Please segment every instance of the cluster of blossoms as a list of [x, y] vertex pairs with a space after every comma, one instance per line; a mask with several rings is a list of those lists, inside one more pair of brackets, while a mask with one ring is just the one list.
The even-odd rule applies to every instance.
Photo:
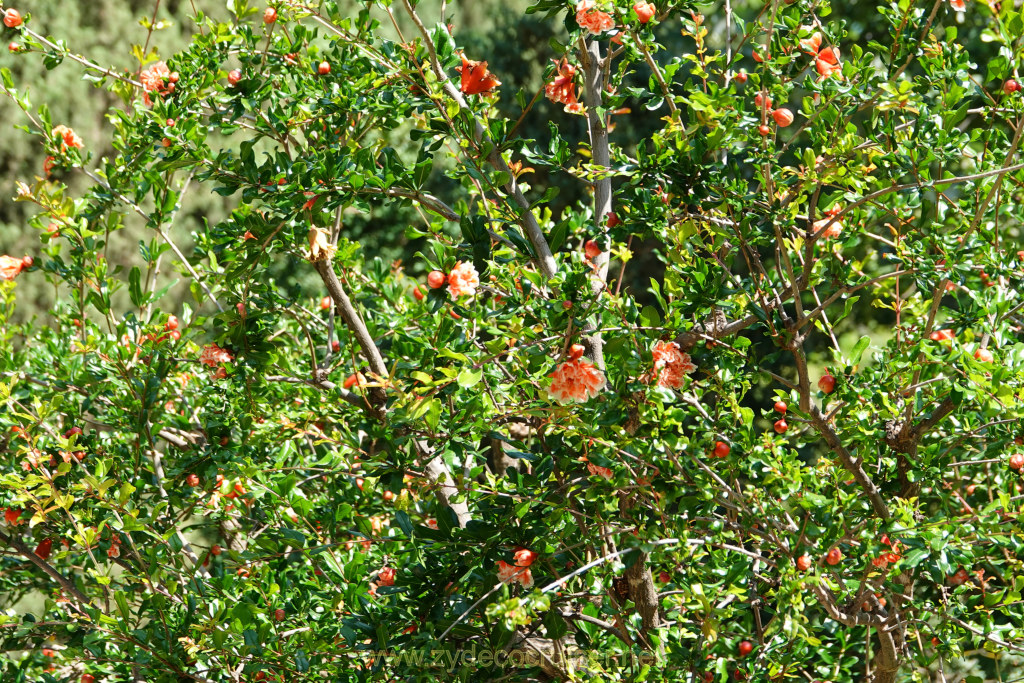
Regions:
[[25, 458], [21, 464], [24, 471], [29, 472], [42, 466], [45, 461], [43, 454], [39, 449], [31, 448], [26, 454]]
[[113, 558], [117, 558], [121, 556], [120, 547], [121, 540], [119, 535], [115, 533], [111, 535], [111, 541], [107, 553], [108, 557]]
[[480, 285], [479, 274], [472, 263], [459, 261], [455, 265], [447, 276], [448, 288], [449, 292], [455, 299], [465, 296], [471, 297], [475, 295], [477, 289]]
[[842, 69], [840, 62], [840, 53], [838, 47], [828, 46], [822, 49], [822, 33], [815, 32], [808, 38], [800, 41], [800, 46], [803, 51], [814, 57], [816, 69], [820, 76], [819, 80], [823, 80], [835, 74], [840, 78]]
[[[73, 459], [79, 462], [84, 461], [87, 455], [85, 451], [79, 450], [74, 452], [63, 450], [58, 450], [58, 453], [64, 463], [70, 463]], [[51, 457], [51, 464], [55, 464], [55, 459]]]
[[33, 260], [30, 256], [25, 256], [21, 260], [7, 255], [0, 255], [0, 280], [7, 281], [12, 281], [23, 270], [31, 267]]
[[377, 588], [381, 586], [388, 587], [393, 586], [395, 582], [396, 570], [391, 567], [384, 567], [377, 572], [376, 582], [371, 582], [369, 590], [370, 595], [377, 596]]
[[597, 35], [614, 27], [615, 23], [612, 17], [607, 13], [595, 8], [593, 0], [581, 0], [576, 7], [576, 22], [583, 28], [587, 30], [592, 34]]
[[653, 3], [640, 0], [634, 4], [633, 8], [641, 24], [646, 24], [656, 15], [656, 7]]
[[212, 376], [214, 380], [226, 378], [227, 372], [223, 366], [218, 367], [221, 363], [225, 363], [233, 361], [234, 357], [230, 352], [214, 343], [203, 347], [200, 357], [200, 362], [205, 365], [216, 368]]
[[514, 554], [515, 566], [502, 560], [497, 561], [498, 578], [501, 582], [506, 584], [518, 582], [525, 588], [529, 589], [535, 584], [530, 567], [537, 557], [537, 553], [529, 549], [519, 548]]
[[69, 148], [74, 148], [79, 149], [83, 148], [83, 140], [70, 128], [63, 125], [57, 125], [52, 130], [52, 134], [61, 141], [61, 152], [67, 152]]
[[460, 89], [465, 95], [472, 95], [489, 92], [502, 84], [495, 76], [489, 72], [486, 61], [472, 61], [467, 59], [464, 54], [460, 56], [463, 64], [455, 68], [461, 74]]
[[139, 79], [144, 89], [143, 98], [146, 105], [152, 105], [151, 92], [159, 96], [174, 93], [175, 85], [179, 78], [178, 72], [171, 72], [165, 62], [161, 61], [140, 73]]
[[947, 577], [947, 580], [953, 587], [962, 585], [970, 579], [970, 575], [966, 569], [961, 566], [955, 573]]
[[842, 222], [834, 218], [839, 215], [841, 209], [838, 207], [834, 207], [824, 212], [825, 218], [814, 222], [812, 227], [815, 233], [824, 228], [823, 237], [831, 239], [839, 237], [842, 232], [844, 227]]
[[23, 513], [23, 510], [19, 508], [13, 508], [7, 507], [4, 514], [4, 519], [7, 525], [12, 527], [17, 526], [21, 523], [20, 518]]
[[222, 363], [231, 362], [234, 358], [230, 352], [220, 347], [217, 344], [213, 343], [203, 347], [200, 358], [200, 362], [210, 367], [215, 367]]
[[886, 569], [888, 564], [897, 562], [901, 559], [902, 553], [902, 545], [899, 540], [893, 541], [889, 539], [888, 535], [883, 535], [880, 540], [882, 544], [890, 547], [891, 551], [882, 554], [872, 560], [873, 565], [877, 568]]
[[687, 353], [682, 352], [679, 346], [674, 342], [659, 341], [655, 345], [653, 351], [654, 367], [653, 372], [658, 386], [674, 389], [680, 389], [683, 384], [684, 376], [694, 372], [697, 368]]
[[[552, 380], [548, 390], [551, 397], [561, 403], [577, 402], [581, 403], [597, 396], [607, 383], [604, 373], [590, 362], [581, 357], [585, 350], [583, 346], [576, 344], [569, 348], [569, 360], [558, 365], [553, 373], [547, 376]], [[697, 368], [689, 354], [683, 352], [675, 342], [660, 341], [655, 344], [653, 351], [653, 368], [650, 374], [645, 376], [645, 381], [655, 381], [658, 386], [674, 389], [682, 388], [685, 376], [694, 372]], [[587, 463], [590, 472], [608, 478], [611, 474], [607, 469]]]
[[234, 501], [239, 500], [247, 506], [251, 506], [253, 502], [252, 498], [246, 495], [248, 492], [241, 479], [227, 480], [222, 474], [217, 474], [213, 490], [209, 492], [205, 505], [208, 510], [202, 514], [209, 514], [221, 508], [228, 511], [234, 508]]
[[569, 354], [569, 360], [558, 365], [549, 377], [552, 381], [549, 390], [550, 396], [560, 403], [578, 402], [582, 403], [598, 395], [606, 383], [605, 374], [592, 363], [582, 358], [585, 348], [579, 344], [571, 346]]
[[552, 102], [564, 105], [564, 110], [568, 113], [580, 113], [584, 110], [577, 98], [575, 79], [576, 67], [569, 64], [566, 58], [559, 60], [554, 60], [557, 68], [557, 76], [550, 82], [545, 85], [545, 95]]

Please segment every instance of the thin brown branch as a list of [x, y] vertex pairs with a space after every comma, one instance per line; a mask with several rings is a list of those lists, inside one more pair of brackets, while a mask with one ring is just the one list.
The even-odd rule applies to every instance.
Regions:
[[59, 584], [66, 594], [73, 597], [83, 607], [93, 607], [90, 599], [78, 590], [76, 586], [48, 563], [40, 557], [20, 539], [13, 534], [9, 536], [0, 531], [0, 540], [14, 549], [21, 555]]

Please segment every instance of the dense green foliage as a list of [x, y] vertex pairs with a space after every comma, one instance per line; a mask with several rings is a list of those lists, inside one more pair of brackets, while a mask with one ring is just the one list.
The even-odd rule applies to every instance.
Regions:
[[[44, 105], [5, 67], [2, 88], [53, 167], [20, 177], [17, 199], [32, 212], [33, 244], [31, 268], [0, 264], [0, 450], [0, 648], [15, 655], [0, 663], [3, 681], [170, 681], [515, 679], [696, 680], [1009, 680], [1022, 653], [1021, 402], [1024, 397], [1020, 151], [1024, 102], [1014, 87], [1024, 23], [1011, 5], [895, 2], [868, 16], [837, 16], [816, 1], [726, 6], [662, 3], [649, 23], [642, 3], [601, 4], [612, 30], [585, 31], [604, 17], [555, 0], [539, 0], [522, 16], [496, 15], [493, 36], [462, 29], [460, 8], [324, 3], [273, 2], [274, 21], [243, 0], [208, 9], [181, 2], [182, 43], [128, 72], [61, 42], [40, 14], [11, 29], [19, 59], [87, 77], [104, 103], [111, 151], [99, 154], [67, 109]], [[28, 282], [58, 293], [43, 325], [14, 317]], [[436, 269], [450, 286], [429, 288], [423, 275]], [[188, 206], [223, 207], [202, 220]]]

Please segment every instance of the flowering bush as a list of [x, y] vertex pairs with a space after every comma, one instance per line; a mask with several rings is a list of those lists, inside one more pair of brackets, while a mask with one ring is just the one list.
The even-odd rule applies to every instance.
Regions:
[[[20, 46], [8, 56], [76, 69], [124, 99], [108, 113], [115, 154], [104, 155], [23, 95], [28, 86], [2, 70], [2, 91], [24, 110], [24, 125], [46, 143], [44, 162], [88, 181], [80, 194], [54, 176], [19, 179], [16, 199], [36, 206], [40, 245], [33, 257], [0, 256], [0, 603], [0, 679], [66, 681], [436, 680], [446, 674], [482, 680], [924, 680], [930, 671], [1004, 677], [1020, 652], [1024, 359], [1021, 337], [1021, 100], [1015, 78], [1024, 25], [1012, 5], [880, 4], [887, 42], [855, 43], [827, 5], [802, 1], [718, 7], [711, 21], [693, 4], [538, 0], [530, 9], [569, 31], [535, 97], [459, 42], [459, 29], [403, 0], [347, 12], [336, 3], [272, 2], [269, 8], [232, 0], [229, 23], [199, 15], [190, 45], [164, 59], [144, 54], [132, 73], [101, 67], [20, 12], [7, 24]], [[387, 263], [342, 235], [347, 219], [398, 204], [420, 216], [406, 231], [424, 244], [412, 263]], [[28, 278], [47, 280], [59, 294], [47, 320], [13, 324], [18, 287]], [[209, 191], [235, 203], [225, 220], [200, 222], [180, 210], [188, 194]], [[109, 263], [105, 252], [133, 220], [145, 226], [139, 265]], [[544, 96], [561, 106], [545, 140], [521, 133]], [[982, 62], [957, 41], [961, 26], [980, 33], [999, 54]], [[557, 205], [552, 176], [577, 185], [581, 199]], [[626, 137], [636, 110], [656, 113], [649, 134]], [[185, 279], [193, 300], [167, 311], [167, 289]], [[681, 28], [688, 48], [676, 55], [661, 44]], [[299, 273], [316, 279], [315, 297], [293, 286]], [[45, 601], [35, 616], [17, 603], [26, 594]], [[409, 659], [436, 650], [449, 659]], [[570, 656], [574, 646], [604, 659]]]

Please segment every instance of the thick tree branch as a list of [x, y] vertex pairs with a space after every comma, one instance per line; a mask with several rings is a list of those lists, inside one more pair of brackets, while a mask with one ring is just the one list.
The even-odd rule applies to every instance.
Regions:
[[[594, 183], [594, 216], [597, 240], [602, 252], [593, 259], [595, 269], [591, 276], [591, 288], [594, 296], [599, 297], [606, 287], [609, 264], [610, 241], [603, 228], [612, 211], [612, 196], [611, 179], [608, 173], [610, 165], [610, 153], [608, 131], [605, 118], [607, 114], [601, 110], [603, 103], [603, 84], [607, 64], [602, 61], [600, 45], [597, 40], [584, 41], [581, 53], [585, 84], [584, 94], [593, 163], [599, 174]], [[605, 366], [603, 351], [603, 339], [593, 323], [587, 322], [584, 327], [593, 360], [596, 366], [603, 370]]]
[[897, 455], [897, 478], [900, 485], [900, 497], [909, 498], [918, 495], [920, 488], [920, 483], [911, 481], [909, 471], [917, 460], [917, 450], [921, 438], [954, 410], [955, 406], [952, 400], [948, 398], [939, 404], [930, 416], [915, 425], [909, 416], [901, 421], [891, 419], [885, 423], [885, 442]]
[[675, 341], [683, 351], [690, 351], [701, 339], [718, 339], [731, 336], [757, 323], [759, 319], [756, 315], [749, 315], [739, 320], [729, 321], [718, 311], [704, 323], [697, 324], [693, 329], [678, 336]]
[[442, 504], [449, 508], [455, 513], [460, 527], [465, 527], [471, 519], [467, 503], [454, 500], [460, 491], [441, 455], [434, 455], [430, 447], [424, 442], [416, 440], [415, 445], [416, 449], [420, 456], [425, 462], [424, 467], [430, 479], [437, 487], [437, 495]]
[[641, 615], [641, 631], [645, 636], [651, 630], [661, 626], [661, 618], [659, 612], [660, 603], [650, 570], [647, 563], [647, 554], [641, 552], [635, 562], [625, 570], [624, 574], [628, 582], [630, 595], [636, 606], [637, 613]]
[[809, 587], [830, 618], [848, 627], [857, 626], [865, 626], [874, 627], [881, 648], [876, 654], [873, 661], [875, 668], [874, 675], [868, 679], [874, 683], [892, 683], [899, 668], [900, 657], [899, 653], [901, 639], [889, 623], [891, 619], [886, 619], [882, 615], [866, 611], [860, 611], [859, 604], [851, 614], [840, 609], [832, 592], [818, 581], [812, 581]]
[[821, 583], [815, 581], [810, 583], [809, 587], [830, 618], [846, 626], [882, 626], [882, 621], [879, 616], [858, 609], [852, 613], [847, 613], [840, 609], [833, 593]]
[[[389, 376], [388, 370], [380, 353], [361, 316], [352, 303], [335, 273], [332, 259], [328, 259], [314, 263], [338, 311], [356, 340], [373, 373], [384, 380]], [[374, 386], [369, 392], [374, 405], [383, 406], [386, 400], [383, 388]], [[321, 377], [314, 377], [317, 382], [323, 381]]]
[[[334, 270], [332, 259], [313, 263], [326, 286], [330, 295], [347, 326], [354, 335], [364, 355], [369, 362], [371, 371], [385, 380], [390, 375], [379, 351], [363, 320], [347, 295]], [[466, 503], [453, 500], [458, 489], [450, 472], [440, 456], [433, 457], [430, 448], [424, 443], [415, 441], [416, 449], [426, 461], [424, 466], [431, 480], [437, 485], [439, 499], [456, 514], [460, 526], [465, 527], [471, 517]], [[386, 401], [386, 396], [382, 387], [371, 387], [369, 391], [371, 403], [382, 411]], [[337, 388], [322, 377], [315, 377], [313, 385], [326, 390]]]
[[577, 613], [567, 609], [560, 609], [559, 614], [564, 618], [568, 620], [581, 621], [597, 626], [613, 634], [617, 637], [621, 639], [621, 635], [616, 626], [612, 623], [595, 618], [581, 613]]
[[915, 438], [919, 440], [921, 438], [938, 424], [942, 420], [953, 412], [955, 405], [951, 399], [947, 398], [940, 403], [931, 416], [920, 422], [912, 431]]
[[320, 390], [333, 393], [346, 402], [358, 408], [367, 408], [366, 401], [358, 394], [337, 386], [336, 384], [328, 380], [321, 380], [298, 378], [286, 376], [271, 375], [263, 377], [266, 381], [271, 382], [296, 383], [306, 384]]
[[339, 186], [334, 188], [337, 192], [346, 192], [354, 194], [366, 194], [405, 198], [417, 202], [450, 221], [457, 221], [461, 218], [456, 211], [442, 200], [428, 193], [396, 187], [386, 188], [379, 188], [367, 186], [356, 188], [349, 186]]
[[855, 479], [867, 495], [875, 514], [887, 521], [891, 516], [878, 488], [864, 470], [861, 461], [853, 456], [841, 442], [836, 432], [826, 419], [817, 406], [813, 404], [809, 404], [808, 413], [812, 424], [822, 436], [831, 449], [839, 458], [845, 468], [853, 474]]

